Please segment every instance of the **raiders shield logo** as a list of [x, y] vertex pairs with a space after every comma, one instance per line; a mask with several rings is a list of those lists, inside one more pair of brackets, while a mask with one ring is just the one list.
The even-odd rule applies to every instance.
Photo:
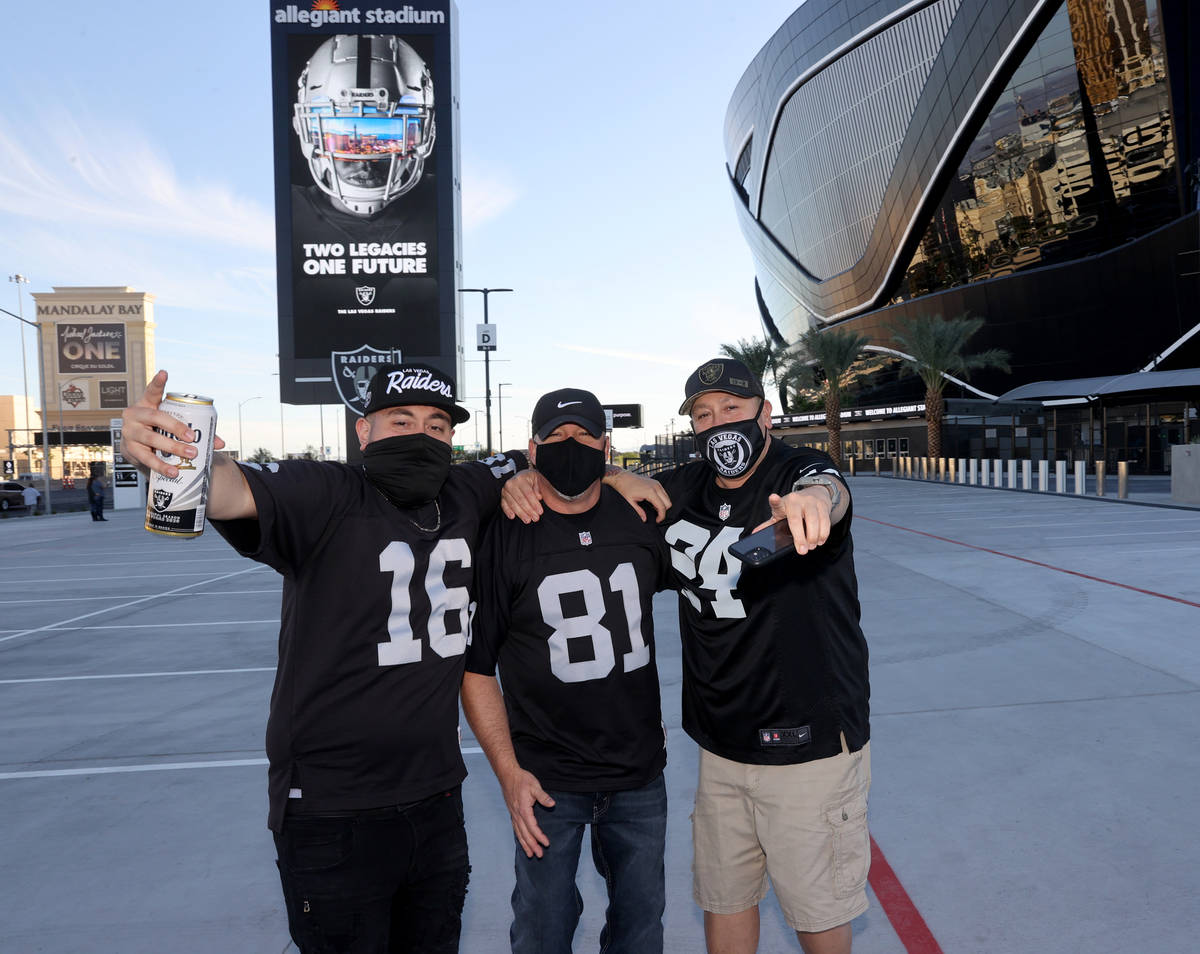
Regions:
[[372, 304], [375, 298], [376, 288], [368, 286], [359, 286], [355, 288], [356, 296], [359, 303], [364, 306], [368, 306]]
[[719, 381], [722, 376], [723, 370], [723, 364], [714, 362], [706, 365], [699, 369], [697, 376], [702, 385], [709, 386]]
[[742, 473], [750, 459], [751, 446], [747, 438], [735, 431], [721, 431], [709, 438], [707, 447], [712, 452], [706, 455], [721, 476], [728, 477], [736, 477]]
[[153, 508], [156, 512], [161, 513], [169, 509], [170, 504], [173, 497], [173, 492], [163, 489], [156, 488], [153, 492]]
[[402, 358], [399, 349], [387, 351], [364, 345], [353, 351], [345, 352], [331, 351], [332, 377], [339, 396], [345, 405], [361, 416], [365, 410], [367, 390], [371, 379], [381, 365], [400, 362]]

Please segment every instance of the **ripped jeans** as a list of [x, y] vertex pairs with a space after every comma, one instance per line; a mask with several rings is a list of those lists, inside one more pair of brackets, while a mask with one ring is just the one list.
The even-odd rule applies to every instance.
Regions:
[[303, 954], [451, 954], [458, 951], [462, 911], [470, 872], [460, 787], [408, 806], [324, 814], [290, 814], [275, 839], [291, 938]]

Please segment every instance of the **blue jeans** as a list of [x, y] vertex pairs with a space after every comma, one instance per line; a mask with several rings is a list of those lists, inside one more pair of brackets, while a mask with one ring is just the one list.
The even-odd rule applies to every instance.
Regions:
[[583, 903], [575, 882], [584, 828], [590, 824], [593, 864], [606, 882], [609, 901], [600, 940], [600, 954], [661, 954], [663, 947], [662, 916], [665, 908], [664, 861], [667, 804], [664, 778], [660, 775], [643, 788], [623, 791], [589, 793], [549, 791], [556, 804], [551, 810], [534, 804], [535, 819], [550, 841], [541, 858], [528, 858], [518, 843], [515, 852], [516, 882], [512, 897], [514, 919], [510, 933], [513, 954], [570, 954]]
[[454, 954], [458, 951], [462, 912], [470, 869], [459, 787], [413, 805], [325, 814], [287, 814], [282, 832], [275, 835], [279, 867], [291, 935], [302, 954]]

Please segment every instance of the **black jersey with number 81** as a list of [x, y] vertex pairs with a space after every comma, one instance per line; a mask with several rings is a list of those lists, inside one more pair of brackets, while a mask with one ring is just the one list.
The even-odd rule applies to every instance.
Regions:
[[528, 525], [498, 517], [486, 532], [479, 560], [480, 591], [466, 663], [467, 670], [489, 676], [499, 669], [514, 748], [521, 766], [535, 775], [544, 787], [570, 791], [617, 791], [644, 786], [662, 771], [665, 756], [653, 638], [652, 595], [668, 583], [669, 566], [660, 536], [652, 521], [642, 522], [618, 494], [604, 487], [598, 504], [584, 514], [568, 515], [545, 510], [539, 522]]

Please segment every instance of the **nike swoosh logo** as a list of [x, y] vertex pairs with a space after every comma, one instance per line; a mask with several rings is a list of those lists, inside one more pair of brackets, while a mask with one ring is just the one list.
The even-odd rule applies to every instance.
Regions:
[[557, 402], [557, 408], [561, 409], [565, 407], [583, 403], [580, 401], [571, 401], [567, 402]]

